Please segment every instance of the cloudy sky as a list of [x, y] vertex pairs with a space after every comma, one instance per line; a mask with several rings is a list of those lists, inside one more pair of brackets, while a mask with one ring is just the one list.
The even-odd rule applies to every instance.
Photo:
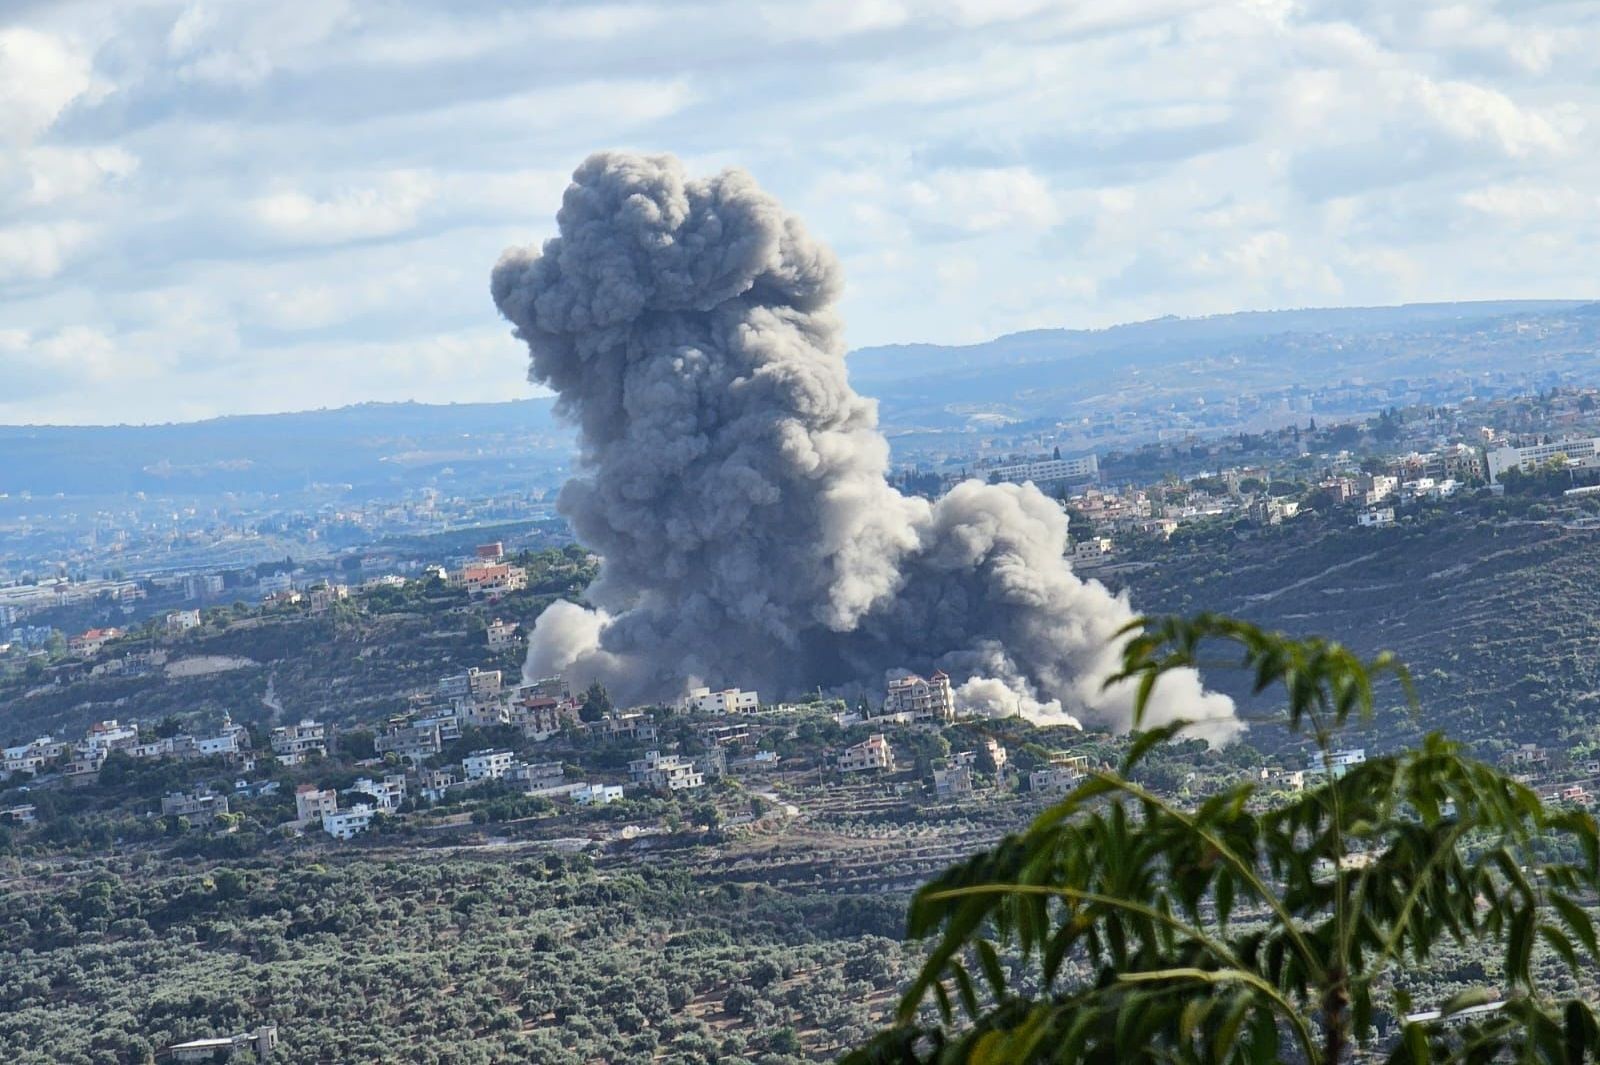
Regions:
[[1600, 296], [1600, 4], [1550, 2], [1067, 0], [810, 0], [547, 4], [444, 0], [216, 2], [8, 0], [0, 4], [0, 422], [145, 422], [400, 399], [459, 401], [529, 396], [522, 354], [488, 300], [487, 273], [503, 247], [547, 237], [566, 176], [587, 151], [605, 146], [676, 152], [695, 168], [747, 167], [841, 253], [850, 283], [844, 310], [853, 346], [901, 341], [966, 342], [1034, 326], [1099, 326], [1171, 313], [1442, 299]]

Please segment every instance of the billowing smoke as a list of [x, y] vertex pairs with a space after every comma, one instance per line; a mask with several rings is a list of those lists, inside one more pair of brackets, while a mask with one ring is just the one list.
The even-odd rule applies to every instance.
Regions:
[[[602, 680], [621, 701], [670, 700], [698, 681], [758, 688], [766, 699], [816, 688], [878, 687], [891, 669], [946, 670], [969, 709], [1076, 724], [1072, 715], [1124, 729], [1130, 721], [1131, 690], [1100, 687], [1118, 658], [1113, 634], [1134, 615], [1126, 600], [1074, 575], [1064, 557], [1068, 524], [1059, 506], [1032, 487], [964, 483], [936, 503], [899, 494], [885, 479], [890, 454], [872, 402], [849, 386], [839, 321], [830, 309], [842, 286], [838, 262], [743, 171], [690, 180], [674, 157], [600, 153], [578, 167], [558, 215], [559, 237], [505, 254], [491, 276], [494, 300], [532, 352], [530, 378], [556, 391], [559, 411], [579, 426], [582, 475], [566, 484], [558, 503], [581, 541], [604, 559], [585, 606], [555, 604], [538, 619], [530, 644], [529, 672]], [[1149, 721], [1194, 720], [1199, 735], [1223, 741], [1239, 730], [1231, 701], [1186, 672], [1163, 679]]]

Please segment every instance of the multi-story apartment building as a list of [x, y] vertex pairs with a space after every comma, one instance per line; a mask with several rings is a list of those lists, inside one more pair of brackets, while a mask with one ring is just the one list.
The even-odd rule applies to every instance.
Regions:
[[868, 771], [893, 771], [895, 767], [892, 749], [884, 734], [873, 734], [866, 740], [847, 748], [837, 755], [837, 766], [840, 772], [845, 773]]
[[58, 741], [49, 736], [41, 736], [27, 744], [5, 748], [3, 752], [4, 760], [0, 765], [3, 772], [0, 776], [8, 777], [14, 773], [23, 772], [35, 775], [50, 762], [71, 751], [71, 744]]
[[161, 801], [161, 812], [163, 816], [192, 817], [212, 817], [228, 813], [230, 808], [227, 796], [213, 793], [202, 787], [189, 794], [174, 792], [163, 797]]
[[522, 567], [503, 562], [467, 565], [460, 573], [459, 582], [473, 597], [486, 596], [495, 597], [526, 588], [527, 584], [527, 572]]
[[124, 635], [123, 629], [114, 627], [91, 629], [68, 640], [68, 649], [71, 654], [88, 657], [98, 653], [107, 643]]
[[277, 759], [285, 765], [297, 765], [313, 754], [327, 755], [326, 726], [307, 717], [295, 725], [276, 727], [271, 734], [271, 746]]
[[261, 597], [265, 598], [291, 591], [293, 587], [293, 579], [290, 573], [279, 571], [271, 575], [260, 577], [258, 581], [258, 592]]
[[617, 715], [592, 724], [590, 727], [610, 739], [625, 739], [637, 742], [652, 742], [658, 737], [659, 733], [653, 714], [637, 712]]
[[944, 768], [935, 768], [932, 773], [936, 796], [944, 799], [970, 796], [973, 791], [972, 769], [968, 766], [960, 765]]
[[949, 677], [942, 671], [936, 671], [927, 679], [913, 674], [891, 680], [888, 684], [883, 709], [884, 715], [910, 714], [912, 721], [951, 722], [955, 717], [955, 704]]
[[381, 782], [366, 778], [359, 779], [351, 785], [349, 790], [370, 796], [373, 800], [373, 804], [381, 811], [392, 811], [398, 809], [406, 798], [406, 779], [404, 774], [386, 774]]
[[590, 784], [574, 790], [571, 794], [572, 801], [580, 805], [603, 805], [619, 801], [623, 798], [623, 787], [616, 785]]
[[511, 782], [530, 792], [542, 791], [561, 786], [565, 780], [565, 765], [558, 761], [536, 763], [522, 763], [513, 766], [510, 775]]
[[295, 796], [297, 821], [308, 821], [319, 820], [327, 813], [336, 812], [338, 807], [337, 794], [333, 789], [320, 789], [310, 784], [303, 784], [296, 789]]
[[439, 697], [448, 702], [465, 699], [484, 700], [496, 698], [502, 693], [503, 677], [501, 670], [482, 670], [474, 666], [463, 673], [443, 677], [438, 681], [437, 689]]
[[993, 480], [1010, 483], [1032, 483], [1043, 486], [1097, 481], [1099, 476], [1097, 456], [1091, 454], [1082, 458], [1068, 459], [1053, 458], [999, 466], [989, 469], [986, 474]]
[[322, 827], [325, 832], [336, 839], [349, 840], [369, 827], [376, 813], [374, 807], [364, 804], [358, 804], [345, 811], [325, 812], [321, 818]]
[[103, 754], [113, 750], [127, 750], [139, 744], [139, 728], [136, 722], [121, 725], [115, 718], [91, 725], [87, 731], [84, 740], [77, 745], [77, 751], [86, 754]]
[[392, 752], [410, 761], [419, 762], [439, 752], [443, 748], [438, 724], [420, 724], [408, 725], [398, 724], [390, 727], [386, 733], [375, 738], [375, 750], [380, 756]]
[[1330, 751], [1325, 755], [1319, 751], [1308, 755], [1305, 773], [1308, 777], [1329, 772], [1335, 780], [1341, 778], [1357, 766], [1366, 762], [1366, 753], [1364, 749], [1353, 748]]
[[509, 649], [515, 645], [519, 626], [517, 622], [509, 622], [499, 619], [494, 619], [488, 625], [486, 631], [487, 646], [494, 651], [501, 651]]
[[629, 761], [630, 778], [643, 785], [663, 791], [674, 791], [695, 789], [704, 786], [704, 774], [697, 768], [692, 760], [676, 755], [664, 755], [656, 750], [649, 750], [643, 759]]
[[502, 778], [510, 774], [513, 766], [514, 756], [512, 751], [503, 749], [487, 749], [473, 752], [463, 759], [463, 768], [466, 780], [490, 780]]
[[537, 741], [542, 741], [561, 733], [568, 724], [576, 725], [579, 720], [577, 703], [569, 699], [533, 694], [525, 694], [530, 688], [519, 689], [519, 697], [512, 701], [509, 708], [509, 723], [519, 728], [524, 735]]
[[1600, 453], [1600, 438], [1578, 438], [1520, 447], [1504, 446], [1489, 450], [1485, 456], [1490, 483], [1497, 483], [1508, 470], [1515, 469], [1528, 473], [1553, 460], [1563, 457], [1578, 461], [1596, 458]]
[[185, 597], [191, 600], [200, 600], [220, 596], [224, 589], [224, 580], [220, 574], [199, 574], [186, 577], [184, 583]]

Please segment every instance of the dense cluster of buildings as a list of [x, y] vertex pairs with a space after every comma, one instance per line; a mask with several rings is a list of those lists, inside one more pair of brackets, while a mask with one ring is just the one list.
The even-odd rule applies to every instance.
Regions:
[[112, 752], [121, 752], [136, 760], [152, 760], [164, 758], [197, 759], [221, 757], [244, 772], [255, 767], [249, 731], [226, 716], [217, 734], [198, 736], [182, 733], [166, 736], [143, 736], [138, 722], [101, 721], [91, 726], [78, 741], [61, 741], [47, 735], [18, 746], [5, 748], [0, 766], [0, 780], [18, 773], [37, 775], [59, 765], [69, 782], [94, 778]]

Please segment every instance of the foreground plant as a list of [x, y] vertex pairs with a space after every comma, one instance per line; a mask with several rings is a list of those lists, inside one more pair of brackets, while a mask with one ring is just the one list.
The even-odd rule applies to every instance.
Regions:
[[[1560, 1063], [1600, 1060], [1600, 1025], [1590, 1004], [1541, 994], [1533, 960], [1537, 940], [1578, 980], [1590, 978], [1600, 950], [1585, 904], [1600, 878], [1600, 837], [1590, 814], [1546, 807], [1531, 790], [1433, 734], [1416, 750], [1368, 760], [1336, 776], [1331, 758], [1336, 733], [1352, 716], [1371, 717], [1374, 679], [1387, 675], [1411, 692], [1406, 671], [1388, 654], [1365, 661], [1334, 642], [1290, 639], [1227, 617], [1145, 621], [1126, 647], [1118, 681], [1136, 685], [1136, 722], [1164, 672], [1198, 664], [1202, 648], [1233, 645], [1259, 693], [1282, 687], [1289, 728], [1310, 734], [1323, 754], [1324, 778], [1281, 805], [1257, 810], [1251, 783], [1232, 787], [1188, 811], [1128, 780], [1128, 773], [1150, 749], [1182, 731], [1180, 724], [1142, 734], [1119, 772], [1096, 773], [1018, 834], [944, 874], [915, 894], [908, 919], [910, 937], [931, 940], [931, 955], [900, 1003], [896, 1025], [845, 1059], [847, 1065], [899, 1062], [1343, 1062], [1365, 1045], [1393, 1063], [1518, 1061]], [[1413, 1003], [1394, 978], [1402, 970], [1424, 971], [1437, 950], [1449, 943], [1474, 945], [1503, 957], [1502, 981], [1439, 1003]]]

